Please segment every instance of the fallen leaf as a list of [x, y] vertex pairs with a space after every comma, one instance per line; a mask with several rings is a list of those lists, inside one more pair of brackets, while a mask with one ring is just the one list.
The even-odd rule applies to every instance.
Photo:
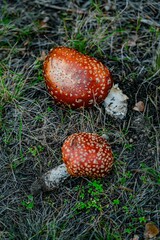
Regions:
[[42, 21], [39, 22], [40, 27], [43, 28], [47, 28], [48, 26], [47, 22], [49, 21], [49, 17], [45, 17]]
[[45, 51], [43, 50], [42, 49], [41, 56], [36, 58], [38, 59], [36, 60], [43, 61], [44, 61], [47, 55]]
[[107, 11], [111, 10], [115, 10], [116, 8], [115, 3], [114, 5], [111, 1], [107, 1], [109, 2], [104, 5], [104, 9]]
[[130, 188], [120, 185], [119, 188], [125, 191], [129, 192], [133, 192], [134, 191]]
[[141, 112], [143, 112], [145, 107], [144, 103], [142, 101], [138, 101], [140, 102], [137, 102], [133, 108], [133, 110]]
[[128, 39], [127, 45], [131, 47], [136, 46], [138, 38], [138, 36], [136, 35], [132, 35], [131, 39], [129, 41]]
[[30, 42], [31, 41], [27, 40], [22, 44], [25, 46], [27, 46]]
[[107, 12], [108, 11], [111, 9], [111, 3], [109, 2], [110, 3], [105, 4], [104, 8]]
[[132, 239], [130, 240], [139, 240], [139, 236], [138, 235], [134, 235]]
[[49, 21], [49, 17], [46, 16], [43, 20], [43, 22], [47, 23]]
[[149, 223], [146, 223], [145, 227], [144, 236], [145, 240], [152, 239], [158, 235], [160, 231], [159, 230], [157, 226], [153, 223], [151, 222], [147, 222]]

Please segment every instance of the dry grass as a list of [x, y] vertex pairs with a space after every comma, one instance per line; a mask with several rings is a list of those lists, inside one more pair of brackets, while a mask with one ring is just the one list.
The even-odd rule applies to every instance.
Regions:
[[[50, 6], [46, 5], [50, 1], [2, 1], [0, 28], [1, 37], [0, 48], [0, 56], [2, 60], [0, 66], [0, 165], [1, 172], [0, 177], [1, 190], [0, 197], [0, 239], [49, 240], [109, 240], [132, 239], [133, 235], [137, 233], [142, 240], [145, 222], [152, 221], [159, 227], [160, 206], [159, 199], [160, 195], [159, 188], [160, 181], [159, 166], [160, 113], [159, 84], [160, 63], [159, 58], [159, 45], [160, 35], [159, 28], [160, 4], [156, 1], [142, 1], [138, 3], [131, 1], [57, 1]], [[64, 45], [73, 47], [82, 52], [97, 57], [112, 70], [113, 78], [129, 97], [129, 106], [127, 118], [121, 122], [115, 120], [106, 115], [101, 105], [91, 109], [75, 110], [66, 109], [55, 105], [47, 92], [43, 81], [41, 56], [52, 47], [58, 45]], [[80, 131], [94, 132], [107, 135], [115, 156], [115, 164], [110, 176], [95, 183], [90, 180], [83, 178], [68, 179], [63, 186], [53, 192], [34, 197], [30, 195], [30, 187], [33, 181], [40, 175], [61, 162], [61, 146], [65, 138], [71, 134]], [[135, 103], [140, 100], [145, 103], [145, 110], [142, 114], [132, 110]]]

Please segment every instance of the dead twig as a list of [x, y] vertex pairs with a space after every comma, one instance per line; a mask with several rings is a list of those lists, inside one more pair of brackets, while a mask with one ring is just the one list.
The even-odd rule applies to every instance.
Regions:
[[160, 24], [153, 20], [146, 19], [142, 18], [140, 21], [143, 23], [147, 24], [151, 26], [154, 26], [160, 28]]
[[50, 8], [57, 10], [69, 12], [73, 13], [82, 14], [86, 14], [86, 11], [82, 10], [74, 9], [67, 8], [54, 5], [48, 3], [44, 3], [43, 1], [43, 3], [38, 1], [35, 1], [35, 3], [41, 5], [45, 7]]

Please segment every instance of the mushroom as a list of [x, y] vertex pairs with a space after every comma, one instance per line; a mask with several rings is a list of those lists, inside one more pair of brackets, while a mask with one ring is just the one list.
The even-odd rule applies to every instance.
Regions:
[[[61, 46], [55, 48], [50, 51], [44, 62], [43, 69], [45, 81], [49, 92], [54, 99], [56, 103], [64, 104], [72, 108], [76, 108], [87, 107], [104, 102], [105, 109], [107, 113], [114, 117], [122, 119], [126, 116], [127, 110], [127, 101], [128, 97], [119, 89], [117, 84], [115, 85], [113, 84], [113, 80], [109, 69], [96, 59], [92, 57], [83, 54], [71, 48]], [[108, 96], [109, 101], [106, 101]]]
[[145, 240], [151, 239], [155, 239], [155, 238], [160, 232], [159, 228], [152, 222], [147, 222], [149, 223], [146, 223], [145, 227], [144, 236]]
[[62, 147], [62, 159], [64, 163], [42, 175], [42, 177], [38, 179], [32, 184], [31, 188], [32, 194], [36, 194], [40, 191], [50, 191], [56, 188], [69, 176], [78, 177], [101, 178], [106, 176], [110, 171], [112, 167], [113, 163], [113, 156], [112, 151], [110, 146], [104, 138], [96, 134], [92, 133], [87, 133], [83, 132], [81, 133], [76, 133], [69, 136], [65, 141]]

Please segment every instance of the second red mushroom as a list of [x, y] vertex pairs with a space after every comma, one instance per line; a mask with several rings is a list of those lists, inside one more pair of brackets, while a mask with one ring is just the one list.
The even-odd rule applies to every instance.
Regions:
[[76, 133], [69, 136], [65, 141], [62, 147], [62, 159], [64, 163], [51, 170], [46, 173], [40, 178], [33, 183], [32, 188], [32, 193], [35, 193], [41, 190], [45, 191], [49, 191], [59, 186], [59, 184], [65, 180], [68, 176], [72, 176], [77, 177], [82, 176], [92, 178], [101, 178], [107, 175], [111, 169], [113, 164], [113, 156], [112, 151], [110, 146], [104, 138], [96, 134], [92, 133]]

